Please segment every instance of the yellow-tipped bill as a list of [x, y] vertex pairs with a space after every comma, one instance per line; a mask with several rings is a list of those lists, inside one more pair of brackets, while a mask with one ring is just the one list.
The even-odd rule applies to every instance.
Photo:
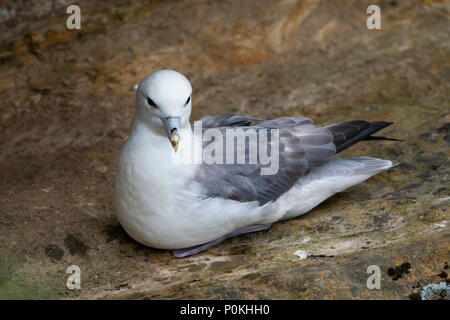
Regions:
[[172, 135], [171, 133], [170, 141], [175, 151], [176, 152], [177, 152], [180, 138], [178, 133], [176, 129], [173, 133]]

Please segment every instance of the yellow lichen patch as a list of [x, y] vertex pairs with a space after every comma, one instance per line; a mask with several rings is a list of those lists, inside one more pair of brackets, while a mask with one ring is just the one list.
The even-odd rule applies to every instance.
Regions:
[[250, 39], [255, 36], [250, 29], [248, 25], [244, 23], [239, 21], [240, 22], [236, 22], [233, 26], [233, 33], [238, 37], [244, 39]]
[[230, 62], [234, 65], [246, 65], [259, 63], [263, 61], [266, 57], [265, 53], [261, 51], [251, 52], [247, 52], [249, 51], [245, 48], [237, 48], [234, 52], [234, 54], [230, 60]]
[[44, 47], [57, 43], [58, 43], [69, 40], [70, 39], [76, 34], [76, 32], [67, 30], [60, 31], [52, 30], [48, 30], [45, 35], [45, 39], [41, 42], [41, 46]]
[[258, 46], [249, 46], [241, 44], [223, 43], [218, 42], [214, 41], [214, 45], [209, 47], [210, 49], [209, 51], [215, 63], [219, 63], [220, 69], [228, 64], [237, 65], [247, 65], [259, 63], [263, 61], [268, 55], [267, 51], [264, 47], [258, 48]]

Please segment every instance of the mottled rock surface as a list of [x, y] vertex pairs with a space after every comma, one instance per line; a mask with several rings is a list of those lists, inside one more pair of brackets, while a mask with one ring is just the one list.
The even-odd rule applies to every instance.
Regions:
[[[0, 298], [60, 298], [115, 299], [119, 298], [256, 299], [420, 299], [420, 289], [430, 283], [447, 282], [450, 242], [449, 210], [450, 78], [449, 4], [443, 0], [379, 1], [321, 0], [195, 1], [79, 1], [82, 12], [82, 30], [68, 31], [65, 26], [67, 1], [2, 1], [0, 8]], [[375, 156], [399, 162], [399, 166], [329, 200], [300, 218], [276, 224], [269, 231], [241, 236], [193, 257], [174, 260], [168, 252], [144, 247], [127, 236], [117, 222], [112, 196], [116, 157], [129, 131], [134, 111], [134, 85], [149, 73], [162, 68], [173, 68], [187, 75], [193, 84], [194, 118], [225, 112], [267, 117], [307, 115], [321, 125], [352, 119], [395, 121], [383, 134], [408, 141], [360, 143], [341, 156]], [[373, 3], [381, 5], [382, 30], [373, 31], [366, 29], [366, 8]], [[75, 264], [81, 267], [81, 291], [66, 289], [66, 267]], [[368, 290], [366, 269], [377, 264], [382, 272], [381, 289]], [[302, 261], [295, 253], [300, 250], [311, 255]]]

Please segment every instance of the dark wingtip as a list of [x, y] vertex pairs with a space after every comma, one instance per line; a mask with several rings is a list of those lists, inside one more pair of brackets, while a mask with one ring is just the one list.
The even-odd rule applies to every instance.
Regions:
[[385, 128], [393, 124], [394, 124], [394, 122], [382, 121], [373, 121], [375, 122], [370, 122], [371, 126], [375, 127], [379, 127], [380, 129]]
[[[375, 132], [394, 124], [394, 122], [384, 121], [373, 121], [375, 122], [370, 122], [371, 126], [377, 129]], [[398, 139], [394, 138], [390, 138], [381, 136], [369, 136], [363, 140], [384, 140], [391, 141], [404, 142], [407, 140]]]
[[334, 142], [336, 146], [336, 153], [340, 152], [360, 141], [369, 140], [388, 140], [397, 141], [397, 139], [388, 138], [384, 137], [371, 137], [371, 135], [393, 124], [393, 122], [385, 121], [379, 121], [369, 122], [362, 120], [352, 120], [354, 121], [349, 121], [332, 125], [327, 127], [333, 134], [335, 138]]
[[365, 139], [366, 140], [382, 140], [393, 141], [402, 142], [406, 142], [407, 140], [392, 138], [385, 137], [381, 136], [370, 136]]

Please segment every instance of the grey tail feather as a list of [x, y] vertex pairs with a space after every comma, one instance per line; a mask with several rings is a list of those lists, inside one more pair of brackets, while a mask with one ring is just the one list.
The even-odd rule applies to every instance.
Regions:
[[354, 120], [352, 121], [344, 122], [331, 125], [326, 127], [326, 128], [330, 130], [334, 137], [334, 143], [336, 146], [336, 153], [340, 152], [360, 141], [369, 140], [379, 140], [402, 141], [402, 140], [377, 136], [370, 136], [373, 134], [384, 128], [385, 128], [393, 124], [393, 122], [379, 121], [371, 122], [360, 120]]

